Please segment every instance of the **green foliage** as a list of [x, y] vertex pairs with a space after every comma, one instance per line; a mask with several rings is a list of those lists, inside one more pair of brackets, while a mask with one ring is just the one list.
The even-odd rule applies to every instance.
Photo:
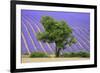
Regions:
[[90, 53], [88, 52], [84, 52], [80, 51], [78, 54], [79, 55], [82, 57], [90, 57]]
[[[76, 39], [74, 37], [72, 33], [72, 30], [65, 21], [57, 21], [52, 18], [49, 16], [43, 16], [41, 20], [42, 25], [43, 24], [45, 31], [46, 32], [39, 32], [37, 35], [38, 40], [42, 40], [42, 41], [50, 43], [54, 42], [55, 43], [57, 48], [56, 49], [65, 49], [66, 44], [68, 46], [70, 46], [74, 43], [76, 43]], [[59, 51], [61, 50], [57, 50]], [[57, 52], [59, 53], [61, 52]]]
[[34, 52], [32, 53], [31, 53], [30, 57], [33, 58], [45, 57], [47, 57], [49, 56], [42, 52]]
[[64, 57], [90, 57], [90, 53], [88, 52], [81, 51], [79, 52], [73, 52], [65, 53], [61, 56]]

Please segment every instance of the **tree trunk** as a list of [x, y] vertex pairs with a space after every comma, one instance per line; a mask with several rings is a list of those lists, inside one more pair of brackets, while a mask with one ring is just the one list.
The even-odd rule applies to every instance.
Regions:
[[61, 56], [60, 55], [60, 48], [56, 48], [55, 55], [57, 57]]

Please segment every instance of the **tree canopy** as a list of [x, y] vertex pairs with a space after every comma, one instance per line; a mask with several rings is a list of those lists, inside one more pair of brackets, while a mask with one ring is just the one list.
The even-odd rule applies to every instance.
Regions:
[[42, 41], [50, 43], [55, 43], [56, 45], [56, 50], [59, 50], [59, 53], [61, 49], [65, 49], [66, 46], [70, 46], [74, 43], [76, 43], [76, 40], [72, 33], [72, 30], [65, 21], [61, 20], [62, 21], [58, 21], [49, 16], [42, 16], [41, 21], [41, 22], [44, 27], [45, 31], [44, 32], [40, 32], [37, 34], [37, 38]]

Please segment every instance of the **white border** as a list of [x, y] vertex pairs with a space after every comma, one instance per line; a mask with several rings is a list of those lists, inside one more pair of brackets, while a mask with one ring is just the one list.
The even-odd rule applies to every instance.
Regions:
[[[60, 66], [64, 66], [79, 65], [94, 64], [94, 10], [92, 9], [76, 8], [64, 7], [58, 7], [46, 6], [42, 6], [28, 5], [16, 5], [16, 67], [17, 69], [26, 68], [31, 68], [46, 67]], [[91, 47], [90, 52], [90, 60], [81, 61], [83, 60], [80, 61], [69, 61], [65, 62], [67, 61], [59, 62], [47, 62], [33, 63], [24, 63], [26, 64], [21, 63], [21, 37], [20, 39], [21, 33], [21, 9], [34, 10], [44, 10], [55, 11], [59, 11], [74, 12], [89, 12], [90, 14], [90, 49]]]

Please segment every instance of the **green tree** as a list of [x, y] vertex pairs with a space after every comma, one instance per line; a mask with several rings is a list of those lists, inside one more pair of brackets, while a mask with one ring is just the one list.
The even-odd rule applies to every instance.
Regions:
[[43, 24], [45, 31], [46, 32], [39, 32], [37, 35], [38, 40], [39, 40], [50, 43], [55, 43], [56, 46], [55, 51], [55, 56], [58, 57], [60, 56], [60, 52], [63, 48], [63, 50], [67, 47], [65, 46], [70, 46], [74, 43], [76, 43], [76, 40], [72, 33], [72, 30], [65, 21], [57, 21], [52, 18], [53, 17], [47, 16], [42, 16], [41, 23]]

